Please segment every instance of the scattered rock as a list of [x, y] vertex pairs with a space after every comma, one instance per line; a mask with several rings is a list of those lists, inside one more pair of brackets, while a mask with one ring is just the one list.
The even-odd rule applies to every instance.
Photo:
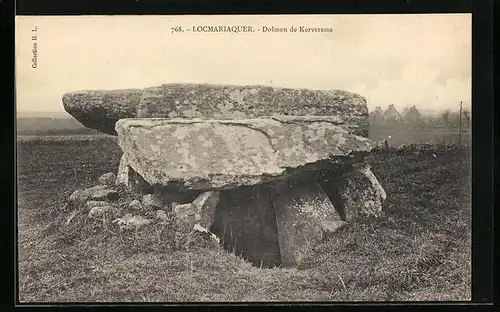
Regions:
[[145, 218], [141, 216], [133, 216], [128, 222], [129, 225], [133, 225], [136, 227], [140, 227], [151, 223], [151, 220]]
[[118, 144], [124, 152], [129, 167], [139, 174], [148, 184], [174, 187], [182, 191], [195, 190], [229, 189], [238, 187], [263, 183], [278, 179], [284, 179], [305, 171], [314, 171], [335, 164], [339, 166], [369, 153], [373, 146], [373, 142], [363, 137], [350, 134], [339, 126], [337, 118], [312, 116], [306, 117], [281, 116], [267, 119], [225, 120], [146, 119], [122, 119], [117, 122]]
[[172, 211], [174, 218], [177, 232], [183, 234], [188, 234], [193, 230], [208, 234], [208, 237], [218, 245], [220, 242], [219, 238], [209, 230], [213, 223], [215, 211], [219, 196], [218, 192], [211, 191], [213, 192], [205, 192], [198, 196], [192, 203], [184, 204], [174, 204]]
[[104, 217], [107, 212], [111, 211], [112, 207], [110, 206], [96, 206], [92, 208], [91, 208], [89, 213], [88, 216], [89, 217], [100, 218]]
[[72, 211], [72, 212], [67, 219], [65, 223], [65, 224], [67, 227], [76, 216], [80, 211], [81, 210], [76, 209]]
[[110, 189], [105, 185], [98, 185], [82, 190], [78, 190], [73, 193], [70, 197], [70, 201], [75, 202], [83, 203], [90, 199], [96, 201], [113, 200], [117, 200], [119, 196], [118, 192], [112, 189]]
[[161, 220], [162, 222], [166, 222], [168, 221], [168, 217], [165, 211], [163, 210], [156, 210], [156, 218]]
[[110, 204], [109, 202], [105, 201], [99, 201], [91, 200], [86, 202], [86, 206], [88, 209], [92, 209], [94, 207], [105, 206], [109, 206]]
[[162, 198], [155, 194], [147, 194], [142, 197], [142, 207], [147, 210], [155, 210], [163, 208], [163, 202]]
[[203, 233], [208, 234], [208, 237], [215, 242], [218, 247], [220, 244], [220, 240], [216, 235], [200, 225], [199, 223], [198, 223], [194, 225], [193, 229], [196, 231]]
[[114, 220], [112, 222], [117, 224], [120, 228], [120, 230], [129, 229], [133, 229], [133, 228], [137, 229], [151, 223], [151, 220], [145, 218], [139, 215], [133, 216], [131, 214], [127, 214], [122, 217]]
[[116, 182], [116, 176], [114, 173], [110, 172], [109, 172], [102, 175], [98, 178], [98, 183], [102, 185], [106, 185], [111, 186], [115, 184]]
[[174, 215], [175, 221], [179, 228], [186, 229], [192, 229], [194, 225], [201, 221], [201, 217], [198, 212], [196, 207], [191, 203], [186, 204], [180, 204], [175, 206], [172, 211]]
[[198, 223], [194, 225], [193, 228], [195, 230], [201, 232], [209, 233], [209, 230], [208, 230], [200, 225], [199, 223]]
[[72, 193], [72, 194], [69, 199], [72, 202], [78, 203], [82, 203], [88, 200], [89, 198], [93, 198], [93, 194], [94, 194], [99, 191], [104, 190], [108, 187], [103, 185], [102, 185], [99, 185], [91, 187], [82, 190], [78, 190]]
[[174, 208], [178, 205], [180, 205], [180, 203], [176, 202], [171, 202], [169, 206], [168, 206], [171, 212], [172, 211], [173, 211]]
[[134, 199], [129, 203], [129, 207], [131, 210], [138, 211], [142, 211], [143, 209], [142, 205], [140, 201], [136, 199]]
[[127, 224], [132, 218], [133, 217], [132, 214], [128, 213], [123, 216], [112, 221], [114, 223], [116, 223], [121, 226]]
[[118, 199], [119, 197], [119, 195], [117, 191], [112, 189], [101, 189], [96, 191], [91, 194], [91, 198], [97, 201], [101, 201], [106, 200], [114, 201]]
[[214, 219], [215, 211], [217, 204], [219, 200], [219, 192], [215, 191], [210, 191], [200, 194], [192, 203], [197, 214], [200, 215], [200, 222], [199, 220], [200, 226], [208, 229], [212, 226]]
[[329, 221], [325, 220], [321, 222], [321, 227], [323, 232], [327, 234], [333, 233], [335, 232], [342, 227], [348, 223], [345, 221]]
[[201, 227], [208, 229], [211, 227], [214, 219], [215, 211], [219, 198], [219, 192], [215, 191], [201, 193], [192, 203], [184, 204], [180, 204], [174, 203], [172, 207], [172, 211], [177, 224], [184, 228], [191, 228], [197, 224]]

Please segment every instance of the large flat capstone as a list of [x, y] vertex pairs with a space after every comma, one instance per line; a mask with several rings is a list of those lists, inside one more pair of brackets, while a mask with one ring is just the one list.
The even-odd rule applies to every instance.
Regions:
[[160, 86], [140, 89], [77, 91], [64, 94], [62, 100], [65, 110], [87, 127], [96, 129], [104, 133], [116, 135], [114, 125], [119, 119], [128, 118], [190, 118], [213, 119], [236, 119], [268, 117], [272, 115], [321, 116], [335, 116], [341, 118], [343, 122], [340, 126], [349, 132], [364, 137], [368, 137], [368, 110], [365, 98], [357, 94], [339, 90], [318, 90], [283, 88], [264, 86], [243, 86], [199, 84], [165, 84]]
[[117, 122], [118, 143], [123, 151], [126, 164], [136, 172], [148, 183], [153, 186], [172, 186], [179, 190], [196, 190], [229, 189], [247, 185], [253, 185], [284, 178], [303, 172], [320, 170], [324, 167], [330, 167], [336, 163], [347, 163], [365, 155], [375, 146], [374, 142], [366, 138], [352, 134], [337, 125], [340, 121], [335, 117], [313, 116], [286, 116], [263, 119], [223, 120], [183, 119], [122, 119]]

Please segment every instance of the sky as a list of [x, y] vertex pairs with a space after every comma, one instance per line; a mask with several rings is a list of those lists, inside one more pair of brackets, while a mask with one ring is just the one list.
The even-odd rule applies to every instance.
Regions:
[[[466, 107], [471, 101], [471, 14], [421, 15], [294, 15], [213, 16], [203, 15], [165, 16], [16, 16], [16, 104], [18, 112], [64, 112], [61, 99], [64, 93], [78, 90], [136, 88], [142, 88], [169, 83], [200, 83], [250, 85], [318, 89], [339, 89], [357, 93], [366, 97], [370, 111], [377, 106], [385, 107], [392, 103], [399, 109], [411, 105], [427, 110], [457, 109], [461, 100]], [[261, 30], [263, 26], [286, 28], [303, 26], [333, 28], [333, 32], [317, 33], [295, 32], [215, 33], [171, 32], [172, 27], [180, 26], [185, 29], [204, 25], [242, 26], [248, 25]], [[33, 47], [32, 34], [33, 27], [37, 27], [37, 68], [32, 68]]]

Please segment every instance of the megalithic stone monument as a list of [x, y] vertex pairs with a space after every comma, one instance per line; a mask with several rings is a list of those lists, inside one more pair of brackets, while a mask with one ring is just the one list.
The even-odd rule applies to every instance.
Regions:
[[[349, 92], [278, 88], [259, 86], [232, 86], [185, 84], [167, 84], [152, 88], [105, 91], [78, 91], [63, 95], [63, 103], [66, 110], [84, 125], [118, 137], [118, 143], [123, 152], [116, 183], [126, 185], [133, 191], [153, 193], [163, 198], [192, 199], [193, 195], [216, 194], [217, 200], [202, 219], [212, 222], [203, 226], [219, 237], [226, 248], [239, 253], [254, 264], [296, 266], [325, 235], [362, 215], [373, 216], [381, 215], [386, 194], [364, 159], [377, 144], [368, 139], [368, 111], [365, 98]], [[176, 214], [180, 216], [184, 206], [176, 206]]]

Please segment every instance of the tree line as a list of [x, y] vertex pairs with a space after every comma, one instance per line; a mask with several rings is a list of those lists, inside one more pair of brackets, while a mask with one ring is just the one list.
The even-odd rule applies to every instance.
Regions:
[[384, 111], [381, 106], [379, 106], [369, 113], [370, 125], [381, 127], [394, 127], [415, 128], [419, 128], [423, 129], [428, 128], [441, 128], [470, 130], [471, 126], [471, 113], [469, 109], [456, 110], [446, 109], [437, 114], [423, 113], [415, 106], [406, 106], [401, 112], [397, 110], [395, 106], [391, 104]]

